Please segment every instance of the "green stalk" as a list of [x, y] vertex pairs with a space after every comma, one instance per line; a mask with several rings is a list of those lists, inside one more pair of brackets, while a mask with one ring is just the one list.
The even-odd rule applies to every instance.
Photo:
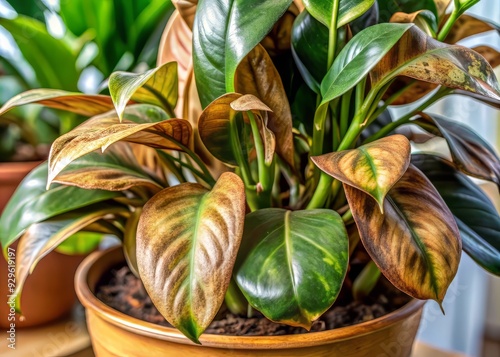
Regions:
[[271, 174], [270, 166], [265, 163], [265, 150], [256, 120], [254, 115], [251, 111], [247, 111], [250, 123], [257, 155], [258, 167], [258, 171], [259, 181], [262, 186], [263, 191], [267, 192], [272, 190], [273, 178]]
[[356, 278], [353, 283], [352, 292], [353, 290], [353, 296], [355, 300], [359, 300], [369, 295], [375, 286], [381, 274], [381, 272], [373, 261], [370, 261]]
[[446, 22], [438, 33], [437, 40], [442, 41], [444, 41], [452, 28], [457, 19], [461, 16], [461, 12], [456, 8], [455, 7]]
[[355, 108], [355, 112], [358, 112], [361, 108], [362, 104], [364, 101], [365, 97], [366, 81], [366, 76], [364, 79], [359, 82], [356, 86]]
[[241, 141], [240, 143], [237, 127], [234, 112], [230, 119], [230, 138], [232, 150], [241, 171], [241, 175], [246, 187], [255, 185], [252, 178], [250, 168], [247, 161], [244, 157], [241, 148]]
[[[349, 122], [350, 106], [351, 100], [352, 90], [350, 90], [342, 96], [341, 102], [340, 119], [340, 136], [343, 137], [346, 133], [348, 128]], [[356, 100], [358, 99], [357, 95], [357, 91], [356, 94]]]
[[231, 278], [228, 288], [225, 295], [225, 301], [226, 305], [231, 312], [232, 313], [238, 315], [243, 315], [247, 314], [248, 310], [248, 303], [233, 278]]
[[338, 16], [340, 0], [334, 0], [333, 2], [332, 15], [329, 30], [328, 58], [327, 63], [327, 70], [329, 70], [333, 63], [335, 58], [337, 43], [337, 37], [338, 35], [337, 30]]

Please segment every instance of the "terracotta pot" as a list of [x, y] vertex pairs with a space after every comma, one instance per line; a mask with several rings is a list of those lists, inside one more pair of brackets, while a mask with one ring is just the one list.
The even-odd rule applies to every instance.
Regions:
[[185, 357], [204, 356], [297, 356], [404, 356], [410, 356], [413, 341], [418, 328], [424, 302], [415, 299], [400, 309], [383, 317], [364, 323], [328, 331], [296, 335], [274, 336], [264, 337], [211, 335], [206, 333], [200, 337], [201, 346], [194, 344], [174, 328], [169, 328], [146, 322], [126, 315], [113, 309], [97, 299], [94, 293], [97, 285], [103, 275], [111, 268], [124, 261], [120, 246], [107, 251], [92, 253], [80, 266], [75, 277], [76, 291], [79, 299], [86, 308], [87, 323], [96, 356], [181, 356]]
[[31, 162], [0, 162], [0, 214], [3, 210], [3, 209], [19, 184], [22, 180], [30, 171], [41, 163], [41, 161], [35, 161]]
[[[21, 304], [24, 318], [22, 322], [20, 316], [16, 314], [15, 319], [16, 328], [29, 327], [44, 324], [55, 320], [68, 314], [76, 302], [76, 296], [73, 283], [74, 279], [74, 275], [78, 266], [84, 259], [86, 255], [77, 255], [73, 256], [62, 254], [55, 252], [51, 252], [38, 263], [34, 271], [27, 279], [23, 289]], [[1, 277], [0, 292], [1, 299], [0, 308], [0, 328], [8, 327], [12, 321], [8, 319], [10, 311], [10, 307], [7, 303], [6, 299], [9, 294], [7, 285], [8, 265], [4, 258], [0, 256], [0, 273]]]

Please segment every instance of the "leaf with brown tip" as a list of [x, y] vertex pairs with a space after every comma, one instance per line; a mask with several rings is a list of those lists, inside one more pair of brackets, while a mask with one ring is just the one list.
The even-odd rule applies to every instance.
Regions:
[[403, 175], [410, 164], [411, 154], [411, 148], [408, 139], [402, 135], [397, 134], [383, 138], [351, 150], [346, 150], [327, 154], [311, 158], [318, 168], [333, 177], [346, 184], [354, 187], [366, 193], [375, 199], [378, 203], [382, 213], [384, 208], [384, 198], [392, 187]]
[[[119, 141], [126, 141], [145, 145], [156, 148], [176, 150], [182, 150], [175, 141], [187, 147], [191, 134], [191, 128], [188, 122], [182, 119], [166, 119], [166, 114], [158, 107], [144, 104], [128, 107], [124, 114], [124, 120], [120, 121], [116, 113], [112, 111], [89, 119], [71, 131], [58, 138], [52, 145], [49, 157], [49, 167], [48, 186], [61, 171], [74, 160], [97, 149], [104, 150], [112, 144]], [[152, 121], [159, 118], [165, 120], [159, 121]]]
[[443, 300], [447, 289], [456, 274], [461, 254], [461, 242], [459, 232], [453, 215], [429, 180], [411, 164], [407, 171], [389, 193], [384, 203], [384, 214], [381, 214], [374, 201], [363, 192], [348, 185], [343, 185], [355, 221], [358, 227], [363, 245], [381, 271], [392, 284], [405, 293], [419, 299], [434, 299], [440, 304]]
[[405, 76], [432, 83], [443, 85], [448, 87], [466, 90], [484, 96], [500, 100], [500, 86], [491, 66], [484, 58], [472, 50], [462, 46], [444, 44], [425, 35], [418, 27], [414, 26], [404, 33], [401, 39], [375, 67], [370, 74], [374, 86], [386, 83], [397, 76]]
[[[454, 44], [468, 37], [480, 34], [486, 32], [495, 30], [500, 31], [500, 27], [494, 23], [484, 20], [475, 17], [467, 14], [464, 14], [457, 19], [452, 28], [446, 37], [445, 42], [450, 44]], [[446, 21], [450, 15], [447, 15], [443, 21]]]
[[145, 206], [139, 222], [137, 233], [137, 261], [140, 275], [146, 289], [154, 304], [165, 318], [194, 342], [199, 343], [198, 338], [215, 317], [223, 301], [229, 283], [243, 232], [246, 205], [245, 201], [244, 184], [238, 176], [232, 173], [224, 173], [210, 192], [198, 184], [186, 183], [165, 189], [153, 197]]
[[52, 108], [67, 111], [86, 116], [91, 116], [106, 112], [113, 109], [113, 104], [111, 97], [103, 95], [89, 95], [80, 93], [68, 92], [63, 90], [51, 89], [33, 89], [15, 96], [5, 103], [0, 110], [0, 116], [15, 107], [30, 104], [40, 104]]
[[125, 108], [130, 99], [140, 103], [156, 105], [164, 109], [172, 116], [177, 102], [178, 91], [177, 78], [177, 66], [175, 62], [170, 62], [141, 74], [118, 71], [111, 74], [108, 85], [110, 94], [120, 119], [122, 118]]
[[292, 116], [288, 99], [279, 74], [266, 50], [261, 45], [257, 45], [240, 63], [236, 71], [235, 84], [236, 91], [245, 94], [251, 94], [258, 98], [269, 107], [271, 111], [268, 115], [269, 119], [267, 123], [268, 128], [273, 132], [276, 138], [276, 152], [292, 167], [294, 167], [294, 154], [292, 126]]
[[436, 17], [432, 11], [428, 10], [420, 10], [409, 14], [402, 12], [397, 12], [391, 17], [390, 22], [403, 23], [413, 23], [417, 26], [429, 36], [435, 37], [438, 30], [438, 26]]

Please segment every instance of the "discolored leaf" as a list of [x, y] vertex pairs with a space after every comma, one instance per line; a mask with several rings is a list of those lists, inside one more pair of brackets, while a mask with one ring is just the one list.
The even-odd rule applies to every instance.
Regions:
[[422, 113], [420, 118], [416, 119], [413, 123], [417, 124], [434, 135], [438, 135], [444, 137], [448, 144], [454, 163], [459, 170], [467, 174], [475, 177], [493, 182], [500, 186], [500, 159], [493, 148], [483, 139], [471, 129], [466, 126], [455, 121], [448, 120], [438, 115], [428, 115]]
[[434, 0], [437, 9], [438, 19], [439, 19], [443, 18], [446, 13], [446, 11], [449, 7], [452, 1], [453, 0]]
[[235, 277], [238, 285], [250, 304], [271, 320], [309, 329], [312, 321], [318, 318], [333, 304], [340, 290], [347, 270], [348, 258], [348, 238], [345, 226], [340, 216], [333, 210], [321, 209], [302, 211], [288, 211], [283, 209], [271, 208], [256, 211], [247, 215], [242, 243], [235, 268]]
[[373, 85], [378, 87], [381, 83], [385, 83], [399, 75], [405, 76], [428, 82], [465, 90], [496, 99], [500, 98], [500, 87], [491, 67], [484, 58], [472, 50], [461, 46], [445, 44], [426, 36], [418, 27], [414, 26], [405, 33], [401, 39], [373, 69], [370, 74]]
[[461, 243], [458, 229], [453, 216], [431, 183], [418, 169], [410, 165], [407, 171], [391, 190], [384, 201], [384, 214], [381, 214], [374, 201], [365, 193], [348, 185], [344, 184], [345, 193], [364, 246], [371, 257], [389, 281], [400, 290], [418, 299], [434, 299], [440, 304], [443, 300], [447, 289], [457, 272], [461, 250]]
[[152, 198], [145, 206], [139, 222], [137, 233], [137, 262], [141, 279], [154, 304], [165, 318], [194, 342], [199, 343], [198, 338], [216, 315], [224, 299], [243, 232], [245, 205], [244, 184], [237, 175], [230, 173], [223, 173], [211, 192], [197, 184], [186, 183], [163, 190]]
[[494, 206], [484, 192], [465, 175], [456, 170], [442, 159], [432, 155], [421, 155], [412, 155], [412, 163], [418, 167], [432, 182], [455, 217], [463, 243], [463, 250], [485, 269], [493, 274], [500, 275], [500, 217]]
[[[480, 34], [486, 32], [496, 30], [500, 32], [500, 26], [486, 20], [480, 19], [470, 15], [464, 14], [457, 19], [454, 24], [452, 28], [446, 37], [445, 42], [450, 44], [454, 44], [468, 37]], [[450, 15], [447, 15], [444, 20], [447, 20]]]
[[[144, 104], [127, 107], [124, 114], [124, 120], [120, 121], [115, 112], [109, 112], [89, 119], [76, 128], [60, 137], [53, 143], [49, 157], [49, 174], [48, 183], [50, 184], [63, 169], [74, 160], [97, 149], [104, 150], [115, 142], [126, 141], [145, 145], [156, 148], [176, 150], [181, 150], [178, 143], [188, 146], [191, 135], [191, 128], [188, 122], [182, 119], [162, 119], [167, 117], [159, 107]], [[159, 117], [161, 121], [155, 121]]]
[[147, 187], [153, 192], [159, 191], [163, 187], [141, 168], [134, 155], [129, 145], [125, 143], [118, 142], [109, 147], [104, 153], [98, 152], [92, 152], [81, 157], [70, 163], [52, 182], [75, 186], [86, 189], [96, 189], [112, 191], [123, 191], [138, 186]]
[[389, 136], [351, 150], [347, 150], [325, 154], [311, 158], [318, 168], [347, 185], [352, 186], [366, 193], [375, 199], [378, 203], [383, 214], [384, 206], [384, 198], [393, 186], [403, 175], [406, 171], [410, 162], [411, 147], [407, 138], [398, 134]]
[[[403, 105], [413, 103], [422, 98], [431, 92], [436, 89], [437, 85], [429, 82], [417, 81], [412, 78], [402, 76], [396, 78], [390, 86], [384, 95], [384, 100], [386, 100], [397, 92], [401, 93], [397, 97], [390, 105]], [[408, 87], [411, 83], [411, 87], [407, 88], [404, 92], [400, 92], [402, 89]]]
[[198, 4], [198, 0], [172, 0], [177, 10], [181, 16], [181, 17], [188, 26], [188, 27], [192, 29], [193, 27], [197, 4]]
[[492, 68], [496, 68], [496, 67], [500, 66], [500, 52], [488, 46], [478, 46], [473, 48], [473, 50], [480, 54], [488, 61]]
[[397, 12], [412, 13], [421, 10], [430, 10], [437, 18], [438, 14], [437, 12], [438, 10], [436, 4], [434, 0], [378, 0], [380, 16], [380, 22], [385, 22], [389, 20], [393, 14]]
[[374, 4], [375, 0], [327, 0], [323, 1], [303, 0], [305, 7], [310, 14], [330, 29], [332, 23], [334, 2], [339, 1], [337, 28], [344, 26], [362, 15]]
[[126, 262], [132, 273], [138, 278], [140, 277], [138, 270], [136, 247], [137, 231], [139, 220], [143, 211], [143, 207], [137, 207], [131, 214], [129, 218], [126, 223], [124, 231], [123, 240], [123, 250]]
[[177, 67], [176, 63], [170, 62], [141, 74], [130, 73], [118, 71], [111, 74], [108, 85], [110, 94], [120, 119], [122, 119], [125, 108], [130, 99], [142, 103], [156, 105], [164, 109], [172, 116], [177, 102], [178, 93], [177, 72]]
[[262, 0], [247, 1], [233, 0], [215, 0], [213, 1], [203, 1], [198, 4], [193, 30], [193, 49], [195, 78], [203, 109], [215, 99], [228, 92], [234, 92], [234, 76], [239, 63], [269, 32], [277, 21], [290, 6], [293, 0], [276, 0], [272, 1]]
[[113, 103], [110, 97], [102, 95], [90, 95], [70, 92], [54, 89], [33, 89], [15, 96], [5, 103], [0, 110], [1, 115], [16, 107], [28, 104], [40, 104], [49, 107], [79, 114], [86, 116], [91, 116], [103, 113], [113, 109]]
[[391, 17], [390, 22], [403, 23], [413, 23], [417, 26], [428, 35], [435, 38], [438, 30], [438, 25], [436, 17], [431, 11], [427, 10], [420, 10], [409, 14], [401, 12], [397, 12]]
[[373, 26], [364, 30], [359, 33], [347, 44], [336, 58], [332, 66], [321, 83], [322, 104], [327, 103], [343, 94], [353, 87], [366, 76], [375, 65], [383, 58], [408, 30], [415, 27], [413, 24], [403, 24], [387, 23]]
[[52, 189], [46, 190], [48, 165], [45, 163], [36, 168], [23, 180], [5, 208], [0, 218], [0, 242], [5, 252], [10, 245], [31, 225], [70, 211], [121, 196], [120, 192], [114, 192], [95, 190], [86, 190], [76, 187], [57, 185], [53, 185]]
[[294, 153], [292, 127], [292, 116], [286, 93], [281, 80], [280, 76], [268, 54], [262, 46], [258, 45], [245, 57], [239, 65], [236, 73], [235, 82], [235, 88], [237, 92], [244, 94], [250, 94], [260, 99], [268, 108], [261, 109], [257, 107], [258, 103], [253, 102], [250, 110], [258, 109], [268, 111], [268, 120], [265, 125], [273, 132], [276, 139], [276, 152], [292, 167], [294, 167]]

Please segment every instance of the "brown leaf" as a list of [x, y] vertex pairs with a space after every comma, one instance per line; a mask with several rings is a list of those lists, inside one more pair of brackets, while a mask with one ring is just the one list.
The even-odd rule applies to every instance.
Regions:
[[[446, 37], [445, 42], [450, 44], [454, 44], [468, 37], [472, 36], [497, 29], [498, 31], [498, 28], [492, 24], [486, 22], [475, 17], [470, 15], [464, 14], [457, 19], [452, 28]], [[443, 23], [448, 19], [450, 15], [447, 15], [443, 21]]]
[[428, 35], [435, 37], [437, 29], [437, 21], [434, 14], [428, 10], [421, 10], [411, 13], [397, 12], [392, 15], [390, 22], [399, 23], [413, 23], [417, 26]]
[[291, 47], [291, 35], [293, 23], [296, 17], [299, 15], [300, 11], [296, 4], [292, 3], [290, 7], [276, 23], [270, 32], [261, 42], [261, 44], [271, 57], [274, 57], [281, 54], [287, 54]]
[[423, 97], [429, 93], [437, 87], [437, 85], [432, 83], [417, 81], [415, 79], [403, 76], [396, 78], [384, 95], [384, 100], [386, 100], [391, 96], [411, 84], [411, 87], [399, 95], [390, 105], [404, 105], [415, 102]]
[[450, 3], [453, 1], [451, 0], [434, 0], [435, 3], [437, 8], [438, 14], [439, 19], [443, 18], [443, 17], [446, 13], [446, 11], [450, 5]]
[[473, 50], [477, 52], [483, 56], [490, 64], [493, 68], [495, 68], [500, 65], [500, 52], [488, 46], [482, 45], [484, 46], [478, 46], [473, 48]]
[[388, 194], [384, 204], [384, 214], [381, 214], [375, 202], [366, 194], [348, 185], [343, 186], [364, 246], [381, 271], [394, 286], [413, 297], [420, 299], [434, 299], [440, 304], [443, 300], [447, 289], [456, 274], [461, 254], [461, 242], [459, 232], [453, 216], [432, 184], [418, 169], [411, 164], [406, 173]]
[[276, 138], [276, 151], [293, 169], [294, 165], [294, 154], [291, 111], [285, 91], [279, 74], [274, 66], [270, 57], [262, 46], [258, 45], [245, 57], [239, 65], [236, 73], [235, 82], [236, 91], [245, 94], [251, 94], [258, 98], [270, 108], [273, 112], [268, 113], [269, 119], [267, 124], [269, 129], [273, 132]]
[[174, 0], [172, 1], [175, 6], [183, 19], [190, 29], [192, 29], [196, 12], [196, 8], [198, 3], [198, 0]]

